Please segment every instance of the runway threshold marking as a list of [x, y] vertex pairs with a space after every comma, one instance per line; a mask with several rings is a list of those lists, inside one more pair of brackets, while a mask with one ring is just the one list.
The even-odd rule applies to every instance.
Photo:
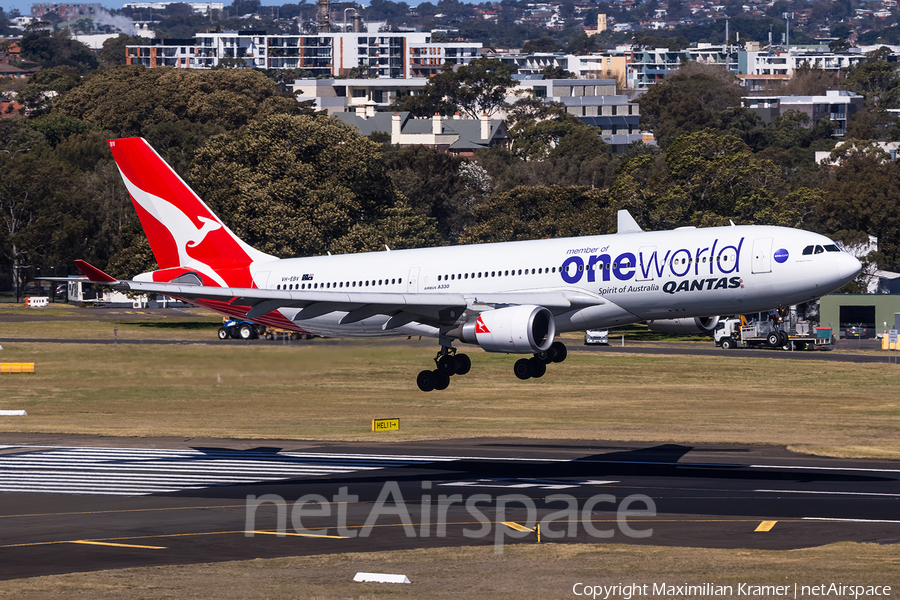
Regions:
[[501, 523], [515, 530], [523, 532], [532, 532], [535, 531], [531, 528], [526, 527], [515, 522], [503, 522]]
[[757, 532], [767, 532], [771, 530], [775, 525], [778, 521], [762, 521], [754, 531]]
[[92, 545], [109, 546], [130, 548], [151, 549], [166, 549], [167, 547], [143, 545], [127, 544], [104, 542], [85, 540], [74, 540], [67, 543]]

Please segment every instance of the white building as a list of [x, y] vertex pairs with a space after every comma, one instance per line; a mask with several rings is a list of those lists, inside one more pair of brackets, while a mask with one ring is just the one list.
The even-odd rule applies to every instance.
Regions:
[[315, 76], [341, 76], [358, 67], [367, 67], [368, 77], [389, 78], [425, 77], [436, 74], [444, 63], [467, 64], [480, 55], [481, 43], [433, 43], [429, 32], [372, 32], [322, 33], [315, 35], [269, 35], [264, 31], [226, 31], [220, 32], [199, 33], [192, 39], [152, 40], [150, 45], [126, 47], [126, 63], [151, 67], [166, 66], [207, 69], [229, 61], [241, 66], [269, 69], [305, 69]]
[[[218, 2], [210, 2], [206, 3], [194, 2], [185, 2], [192, 10], [194, 14], [208, 15], [211, 10], [223, 11], [224, 7], [224, 3]], [[181, 4], [181, 2], [134, 2], [123, 4], [123, 8], [127, 8], [135, 10], [164, 10], [169, 4]]]
[[294, 95], [298, 101], [315, 101], [315, 107], [320, 110], [326, 110], [329, 115], [355, 109], [358, 106], [386, 109], [400, 96], [420, 94], [425, 89], [427, 78], [415, 78], [344, 79], [296, 79], [291, 87]]

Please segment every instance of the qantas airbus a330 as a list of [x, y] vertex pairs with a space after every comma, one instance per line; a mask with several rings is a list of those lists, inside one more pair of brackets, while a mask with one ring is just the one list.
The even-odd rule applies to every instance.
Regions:
[[862, 267], [859, 261], [823, 236], [805, 231], [771, 226], [740, 226], [643, 232], [627, 211], [618, 211], [618, 233], [610, 235], [286, 259], [278, 259], [249, 247], [230, 230], [142, 138], [109, 140], [110, 147], [161, 270], [119, 281], [79, 260], [78, 265], [90, 280], [124, 290], [163, 294], [231, 316], [303, 333], [351, 337], [421, 335], [437, 338], [440, 348], [433, 368], [420, 372], [416, 382], [421, 390], [446, 389], [452, 376], [469, 372], [471, 360], [452, 346], [454, 342], [476, 345], [489, 352], [534, 355], [516, 361], [513, 371], [520, 379], [543, 376], [549, 363], [565, 360], [567, 347], [554, 339], [557, 333], [647, 321], [655, 331], [711, 331], [721, 315], [750, 313], [814, 300], [853, 280]]

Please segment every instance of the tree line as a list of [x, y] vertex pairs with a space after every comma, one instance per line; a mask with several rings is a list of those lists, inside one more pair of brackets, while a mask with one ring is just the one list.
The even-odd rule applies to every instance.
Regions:
[[[663, 229], [686, 225], [775, 224], [823, 232], [849, 244], [878, 235], [880, 253], [872, 258], [882, 269], [900, 266], [900, 168], [865, 138], [848, 142], [835, 168], [820, 167], [810, 158], [813, 150], [834, 148], [827, 130], [808, 129], [795, 114], [767, 126], [735, 101], [734, 82], [721, 75], [687, 69], [652, 89], [640, 101], [645, 126], [658, 132], [659, 146], [635, 144], [623, 155], [613, 155], [593, 127], [582, 124], [558, 105], [524, 98], [509, 110], [513, 146], [484, 149], [469, 160], [423, 147], [396, 147], [384, 142], [384, 136], [362, 137], [355, 129], [281, 93], [278, 84], [257, 71], [246, 69], [201, 71], [121, 66], [80, 74], [68, 64], [46, 70], [46, 81], [61, 90], [31, 116], [0, 120], [0, 288], [10, 289], [17, 273], [24, 282], [41, 273], [67, 274], [74, 258], [83, 258], [116, 276], [127, 277], [155, 268], [153, 257], [107, 147], [107, 138], [143, 135], [235, 233], [257, 248], [281, 257], [443, 245], [613, 233], [618, 209], [629, 209], [644, 229]], [[874, 104], [893, 95], [895, 84], [883, 81], [866, 92]], [[870, 123], [857, 129], [887, 136], [890, 128]], [[860, 90], [873, 82], [862, 77]]]

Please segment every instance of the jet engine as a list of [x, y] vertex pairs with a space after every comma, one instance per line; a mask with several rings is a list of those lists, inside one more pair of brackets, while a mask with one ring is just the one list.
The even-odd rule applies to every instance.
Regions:
[[467, 322], [461, 327], [460, 338], [463, 342], [476, 344], [489, 352], [498, 352], [527, 354], [547, 351], [553, 343], [555, 335], [555, 322], [552, 314], [547, 308], [534, 305], [522, 305], [485, 311], [479, 314], [478, 318]]
[[659, 333], [711, 333], [715, 328], [719, 321], [719, 316], [712, 317], [703, 317], [660, 320], [651, 320], [646, 322], [651, 331]]

